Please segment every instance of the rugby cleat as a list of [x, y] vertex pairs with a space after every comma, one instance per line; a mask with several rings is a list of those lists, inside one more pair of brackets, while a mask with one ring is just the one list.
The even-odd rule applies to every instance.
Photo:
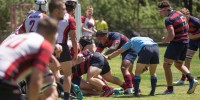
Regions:
[[190, 82], [189, 89], [187, 92], [189, 94], [195, 93], [193, 92], [195, 91], [197, 84], [198, 86], [198, 81], [194, 79], [192, 80], [194, 81]]
[[173, 82], [174, 85], [184, 85], [185, 83], [185, 81], [184, 81], [180, 79], [181, 80], [176, 81], [178, 82]]

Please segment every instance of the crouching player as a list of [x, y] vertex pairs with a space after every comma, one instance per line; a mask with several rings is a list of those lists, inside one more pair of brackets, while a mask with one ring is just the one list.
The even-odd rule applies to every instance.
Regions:
[[140, 80], [141, 80], [140, 75], [147, 66], [150, 66], [151, 84], [152, 89], [151, 90], [149, 95], [154, 96], [157, 82], [156, 71], [157, 66], [159, 63], [159, 51], [158, 46], [151, 38], [145, 37], [133, 37], [125, 44], [119, 49], [109, 56], [106, 58], [110, 60], [115, 57], [122, 53], [131, 48], [135, 50], [138, 55], [138, 60], [136, 66], [135, 74], [134, 79], [134, 87], [135, 91], [134, 95], [137, 96], [138, 96]]

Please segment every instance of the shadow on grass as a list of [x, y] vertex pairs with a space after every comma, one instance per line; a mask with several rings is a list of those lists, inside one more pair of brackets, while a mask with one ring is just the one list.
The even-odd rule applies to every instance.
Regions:
[[[159, 84], [161, 85], [157, 85], [156, 87], [167, 87], [167, 85]], [[175, 86], [182, 86], [189, 85], [187, 82], [186, 84], [178, 85], [172, 85]]]
[[139, 97], [137, 97], [133, 95], [112, 95], [113, 98], [140, 98], [143, 97], [141, 98], [146, 97], [154, 97], [152, 96], [140, 94]]

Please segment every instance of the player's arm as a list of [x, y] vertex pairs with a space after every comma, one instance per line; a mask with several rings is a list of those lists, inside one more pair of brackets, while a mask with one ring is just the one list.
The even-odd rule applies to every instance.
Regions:
[[126, 51], [125, 49], [121, 48], [115, 51], [114, 50], [114, 54], [113, 52], [109, 57], [108, 55], [107, 59], [110, 60], [113, 58]]
[[115, 57], [122, 53], [131, 48], [132, 44], [131, 45], [131, 40], [130, 40], [119, 49], [115, 51], [114, 50], [114, 54], [113, 52], [109, 57], [108, 55], [107, 59], [110, 60]]
[[110, 48], [106, 50], [103, 54], [106, 55], [108, 55], [114, 52], [118, 47], [120, 43], [118, 42], [114, 42]]
[[82, 25], [82, 29], [84, 32], [88, 32], [92, 34], [96, 33], [92, 30], [90, 30], [84, 27], [84, 22]]
[[172, 23], [169, 18], [165, 20], [165, 25], [168, 33], [167, 37], [162, 37], [161, 41], [165, 43], [168, 42], [172, 41], [174, 39], [175, 35], [174, 29]]
[[71, 38], [73, 50], [74, 50], [74, 56], [73, 60], [76, 60], [77, 58], [78, 52], [78, 48], [77, 41], [76, 32], [75, 31], [77, 30], [71, 30], [69, 33], [70, 38]]
[[29, 86], [28, 97], [29, 100], [37, 100], [37, 96], [38, 97], [41, 85], [43, 82], [43, 72], [39, 69], [36, 67], [34, 67], [32, 73]]
[[193, 35], [189, 34], [189, 38], [191, 39], [195, 39], [193, 40], [198, 39], [200, 38], [200, 33]]
[[164, 43], [172, 41], [174, 39], [175, 35], [173, 26], [169, 26], [167, 29], [168, 34], [167, 37], [162, 38], [162, 42], [164, 42]]

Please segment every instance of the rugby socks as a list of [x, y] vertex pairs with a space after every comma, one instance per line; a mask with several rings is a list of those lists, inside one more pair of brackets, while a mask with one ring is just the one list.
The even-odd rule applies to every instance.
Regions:
[[70, 100], [70, 93], [66, 92], [64, 92], [64, 100]]
[[126, 84], [124, 81], [123, 84], [121, 86], [125, 91], [127, 89]]
[[139, 90], [139, 85], [141, 80], [140, 76], [135, 76], [134, 79], [134, 88], [135, 90], [134, 95], [137, 96], [138, 96]]
[[191, 73], [187, 73], [189, 74], [186, 74], [187, 79], [188, 77], [189, 82], [192, 82], [194, 78], [193, 77]]
[[181, 80], [184, 81], [186, 80], [186, 75], [182, 74]]
[[105, 85], [101, 88], [105, 91], [107, 90], [110, 89], [110, 87], [106, 85]]
[[169, 91], [173, 91], [173, 86], [167, 86], [167, 90]]
[[155, 76], [151, 76], [151, 89], [152, 87], [150, 94], [151, 95], [153, 96], [155, 92], [157, 81], [157, 77]]
[[124, 74], [124, 79], [126, 84], [126, 88], [132, 88], [133, 83], [132, 82], [132, 76], [130, 74], [126, 74], [125, 76]]

